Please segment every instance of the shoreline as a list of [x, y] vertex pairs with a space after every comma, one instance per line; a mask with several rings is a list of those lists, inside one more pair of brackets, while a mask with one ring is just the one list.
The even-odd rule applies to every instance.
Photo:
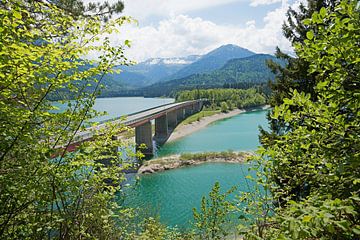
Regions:
[[[202, 129], [206, 127], [210, 124], [219, 120], [230, 118], [242, 113], [246, 112], [250, 112], [254, 110], [236, 109], [226, 113], [222, 113], [214, 114], [214, 115], [201, 118], [199, 121], [195, 121], [189, 124], [181, 124], [177, 126], [170, 136], [166, 142], [171, 142], [177, 140], [193, 133]], [[268, 107], [270, 106], [267, 105], [260, 107], [264, 110], [270, 108]]]
[[178, 155], [172, 155], [147, 161], [138, 169], [137, 174], [150, 174], [189, 166], [198, 165], [206, 163], [244, 163], [255, 154], [251, 152], [222, 152], [218, 153], [214, 152], [209, 152], [205, 153], [199, 153]]

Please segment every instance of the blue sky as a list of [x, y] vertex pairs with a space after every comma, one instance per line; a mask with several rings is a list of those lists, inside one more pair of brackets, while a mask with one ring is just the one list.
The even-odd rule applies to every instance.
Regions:
[[114, 34], [109, 37], [114, 45], [121, 44], [126, 38], [132, 41], [132, 47], [126, 52], [131, 59], [142, 61], [149, 58], [166, 57], [178, 57], [196, 54], [203, 54], [225, 44], [235, 44], [258, 53], [274, 53], [275, 47], [278, 46], [285, 51], [292, 51], [289, 43], [282, 35], [281, 26], [285, 19], [286, 10], [291, 6], [296, 9], [300, 2], [306, 2], [302, 0], [124, 0], [125, 8], [123, 15], [128, 15], [138, 20], [139, 24], [132, 24], [122, 27], [120, 34]]

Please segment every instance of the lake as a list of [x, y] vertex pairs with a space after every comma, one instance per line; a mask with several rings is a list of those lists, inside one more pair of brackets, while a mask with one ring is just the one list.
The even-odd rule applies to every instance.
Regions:
[[266, 115], [267, 111], [259, 110], [260, 111], [246, 112], [233, 117], [217, 121], [209, 125], [209, 126], [179, 140], [173, 142], [167, 143], [157, 151], [157, 156], [163, 156], [188, 152], [194, 152], [225, 151], [229, 150], [238, 151], [244, 151], [255, 150], [259, 144], [258, 134], [259, 132], [258, 126], [267, 126], [267, 122]]
[[133, 97], [117, 97], [113, 98], [97, 98], [94, 107], [94, 109], [98, 111], [103, 111], [107, 112], [107, 115], [96, 118], [95, 121], [101, 121], [106, 120], [136, 112], [150, 108], [166, 104], [174, 102], [174, 99], [170, 98], [155, 98]]
[[[133, 97], [115, 97], [113, 98], [97, 98], [93, 107], [96, 110], [100, 112], [106, 112], [106, 115], [97, 117], [92, 120], [94, 121], [102, 121], [107, 120], [125, 115], [126, 115], [150, 108], [174, 102], [174, 98], [155, 98]], [[53, 102], [54, 106], [58, 107], [60, 112], [62, 110], [66, 107], [66, 104], [61, 104], [58, 102]]]
[[[191, 224], [193, 207], [199, 208], [202, 196], [207, 195], [216, 181], [219, 181], [222, 190], [228, 190], [233, 186], [237, 186], [237, 191], [252, 191], [252, 183], [247, 181], [245, 176], [249, 174], [247, 164], [213, 163], [205, 164], [172, 170], [154, 174], [141, 176], [133, 188], [127, 190], [128, 197], [126, 201], [127, 205], [135, 207], [142, 207], [143, 211], [160, 216], [161, 222], [170, 226], [177, 226], [180, 228], [188, 228]], [[234, 150], [235, 151], [244, 151], [255, 150], [259, 144], [258, 137], [258, 125], [267, 127], [266, 115], [267, 111], [255, 111], [240, 114], [234, 117], [218, 121], [199, 131], [171, 143], [167, 143], [156, 151], [158, 156], [165, 156], [171, 154], [179, 154], [187, 152], [218, 151]], [[96, 100], [95, 109], [99, 111], [106, 111], [109, 115], [96, 119], [97, 121], [109, 119], [139, 111], [149, 108], [173, 102], [174, 99], [131, 97], [120, 97], [118, 98], [100, 98]]]
[[[199, 207], [202, 196], [207, 195], [216, 181], [220, 181], [221, 189], [225, 191], [229, 189], [233, 186], [237, 186], [237, 191], [251, 191], [252, 183], [247, 181], [245, 176], [249, 174], [247, 164], [218, 163], [209, 163], [200, 165], [177, 169], [149, 175], [142, 175], [134, 188], [128, 191], [128, 205], [141, 207], [152, 213], [160, 216], [161, 222], [170, 226], [177, 226], [181, 228], [187, 228], [192, 224], [188, 223], [193, 219], [192, 212], [193, 207]], [[254, 150], [259, 146], [258, 135], [258, 126], [267, 126], [266, 115], [267, 111], [254, 111], [240, 114], [234, 117], [218, 121], [199, 131], [171, 143], [167, 143], [157, 151], [159, 156], [165, 156], [171, 154], [180, 154], [186, 152], [219, 151], [225, 151], [230, 149], [236, 151], [245, 151]]]

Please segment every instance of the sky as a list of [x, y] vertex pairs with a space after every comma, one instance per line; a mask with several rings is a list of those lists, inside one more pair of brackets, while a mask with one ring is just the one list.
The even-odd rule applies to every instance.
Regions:
[[292, 52], [291, 44], [283, 37], [281, 27], [286, 18], [286, 11], [290, 6], [296, 9], [300, 1], [304, 2], [304, 0], [123, 0], [125, 8], [121, 15], [131, 16], [137, 20], [139, 24], [128, 24], [120, 28], [120, 33], [109, 35], [111, 43], [115, 45], [122, 44], [125, 39], [131, 40], [132, 48], [126, 50], [126, 54], [130, 59], [140, 62], [150, 58], [181, 57], [191, 55], [204, 54], [222, 45], [229, 44], [234, 44], [258, 53], [264, 53], [273, 54], [277, 45], [284, 51]]

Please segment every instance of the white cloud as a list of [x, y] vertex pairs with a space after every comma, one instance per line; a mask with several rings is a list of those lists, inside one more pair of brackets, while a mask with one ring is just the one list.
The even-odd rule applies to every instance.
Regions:
[[[234, 2], [245, 1], [247, 0], [180, 0], [123, 0], [125, 5], [124, 14], [128, 15], [133, 16], [139, 20], [145, 19], [146, 17], [155, 15], [160, 16], [165, 16], [176, 15], [181, 14], [185, 12], [190, 11], [202, 9], [228, 4]], [[97, 1], [103, 2], [105, 0], [84, 0], [85, 3]], [[119, 0], [108, 0], [109, 3], [113, 3]]]
[[[283, 0], [282, 6], [268, 13], [263, 19], [264, 23], [264, 27], [256, 27], [256, 20], [248, 21], [243, 27], [227, 25], [220, 25], [198, 18], [193, 18], [183, 14], [174, 14], [161, 20], [156, 26], [142, 26], [128, 25], [121, 28], [121, 33], [110, 35], [111, 44], [117, 45], [121, 44], [126, 39], [132, 40], [132, 46], [126, 53], [132, 60], [142, 61], [149, 58], [168, 57], [178, 57], [196, 54], [203, 54], [225, 44], [235, 44], [258, 53], [268, 53], [273, 54], [277, 45], [283, 50], [291, 52], [292, 50], [289, 42], [283, 37], [281, 27], [285, 19], [285, 14], [288, 8], [287, 1]], [[297, 7], [299, 0], [291, 7]]]
[[261, 5], [269, 5], [275, 3], [281, 2], [283, 0], [251, 0], [250, 6], [254, 6], [255, 7]]

